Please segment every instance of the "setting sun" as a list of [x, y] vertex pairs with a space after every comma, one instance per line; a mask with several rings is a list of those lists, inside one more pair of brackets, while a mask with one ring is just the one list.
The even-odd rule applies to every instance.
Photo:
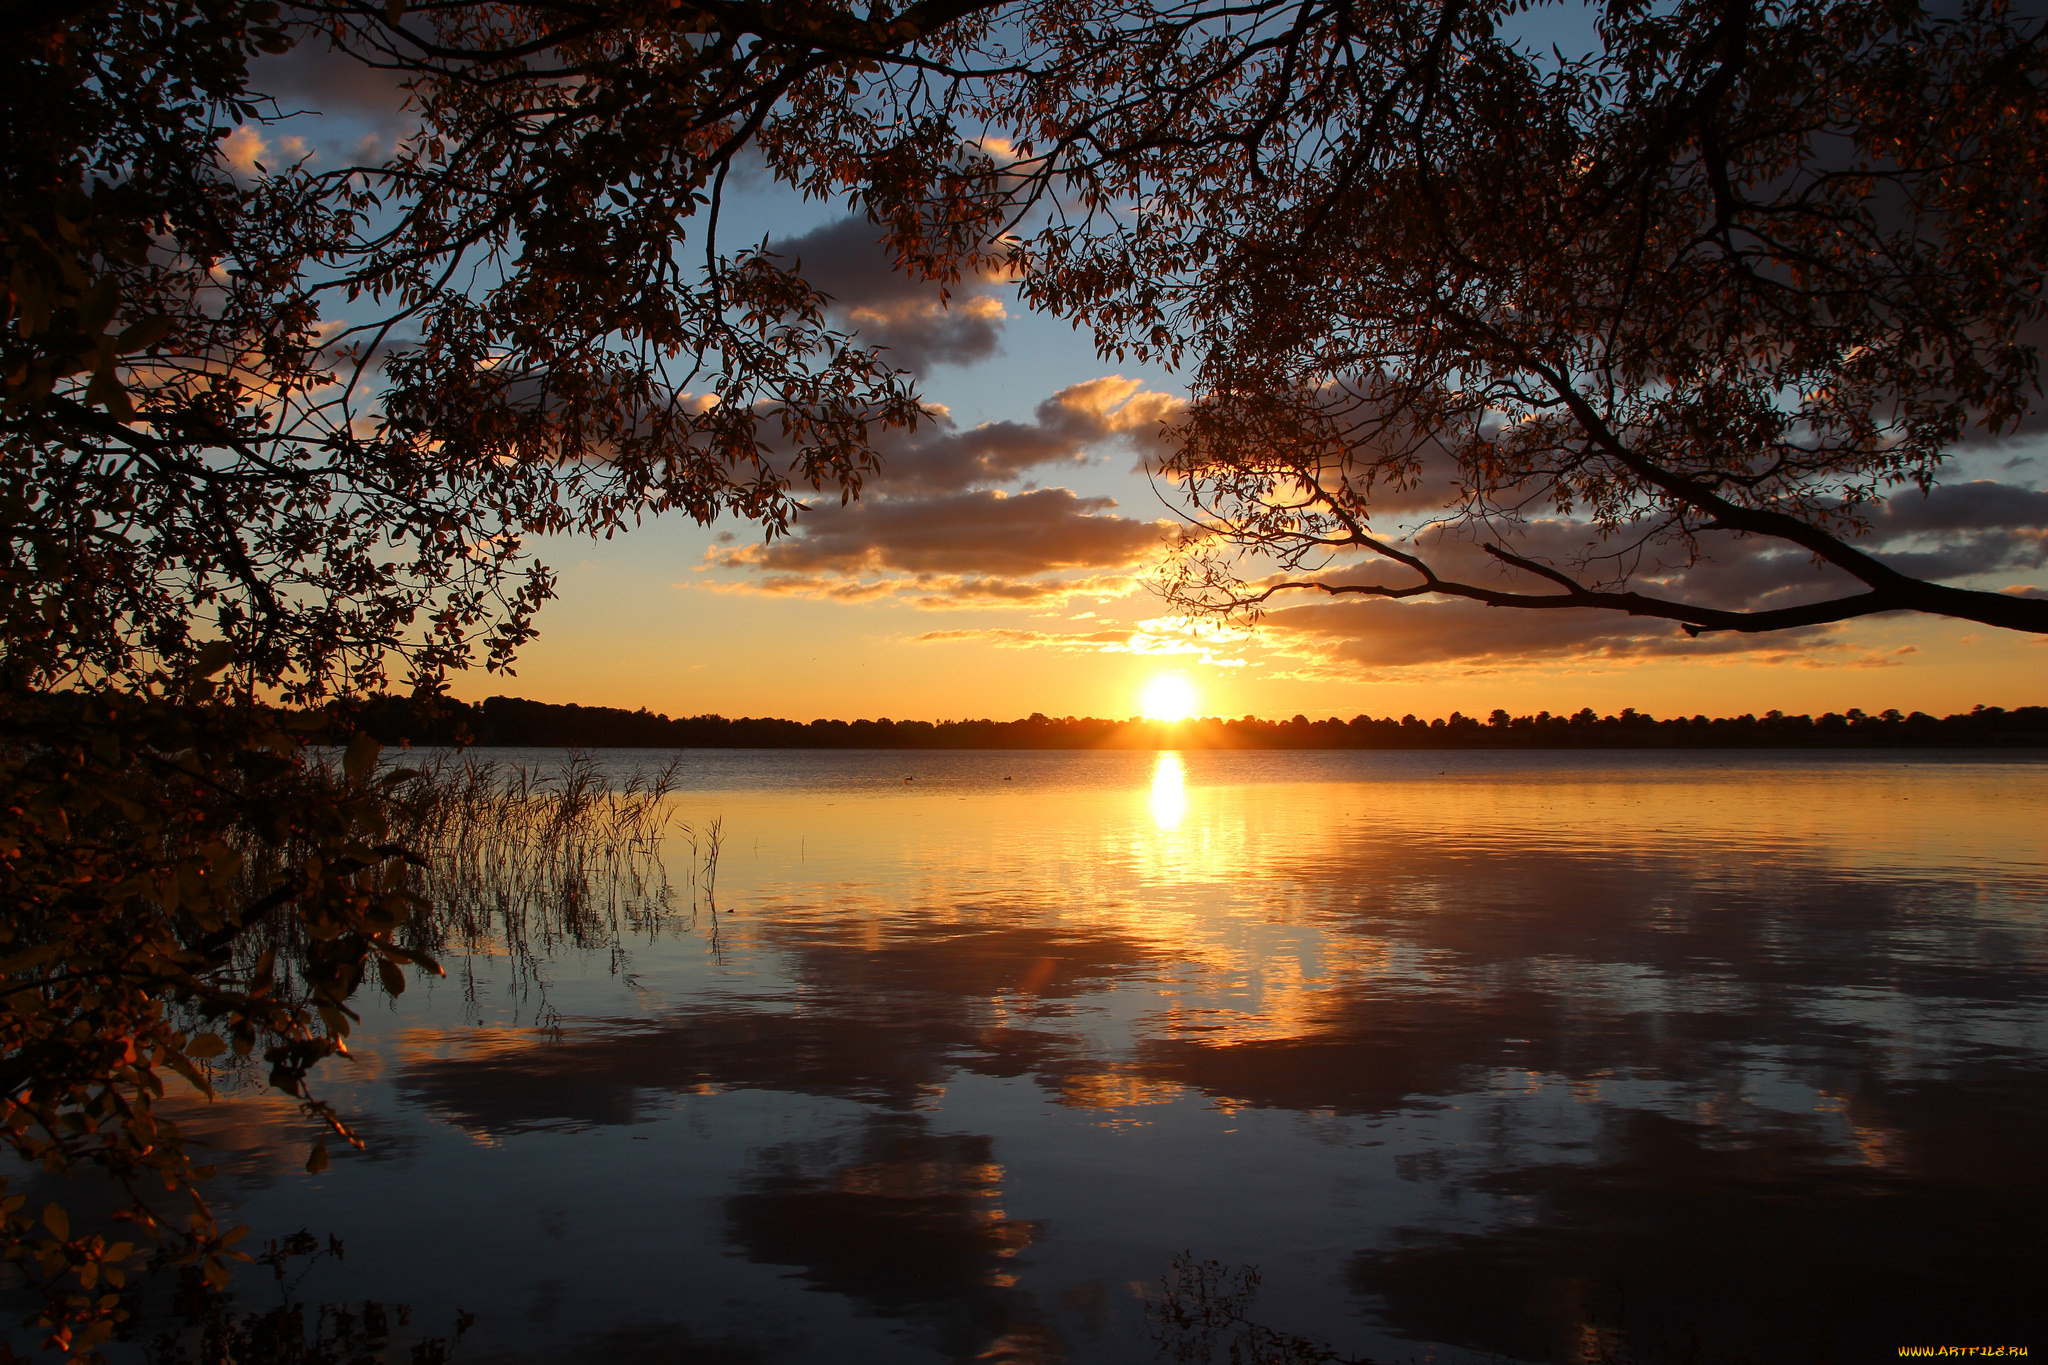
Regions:
[[1165, 722], [1179, 722], [1195, 714], [1197, 700], [1194, 688], [1185, 678], [1177, 675], [1162, 675], [1152, 679], [1145, 685], [1141, 698], [1142, 714], [1148, 719]]

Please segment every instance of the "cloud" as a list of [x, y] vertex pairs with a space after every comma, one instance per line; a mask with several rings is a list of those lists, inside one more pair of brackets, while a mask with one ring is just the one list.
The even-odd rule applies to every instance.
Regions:
[[[1565, 518], [1542, 518], [1484, 529], [1448, 527], [1419, 536], [1415, 545], [1444, 578], [1546, 596], [1555, 586], [1496, 561], [1482, 547], [1487, 539], [1531, 560], [1565, 569], [1589, 585], [1611, 585], [1626, 569], [1627, 587], [1654, 597], [1728, 609], [1763, 611], [1861, 592], [1858, 580], [1798, 549], [1767, 538], [1708, 533], [1700, 538], [1701, 560], [1660, 562], [1654, 545], [1633, 558], [1625, 541], [1602, 542], [1593, 527]], [[1803, 653], [1820, 646], [1821, 637], [1801, 632], [1752, 637], [1716, 634], [1689, 642], [1669, 623], [1589, 610], [1497, 608], [1445, 599], [1290, 605], [1267, 618], [1275, 627], [1330, 634], [1314, 622], [1352, 621], [1336, 634], [1358, 637], [1340, 648], [1328, 645], [1316, 652], [1358, 663], [1410, 664], [1447, 661], [1679, 652]], [[2041, 570], [2048, 555], [2048, 492], [1981, 480], [1901, 494], [1875, 509], [1859, 546], [1904, 573], [1927, 580], [1953, 582]], [[1407, 585], [1413, 577], [1399, 565], [1362, 556], [1316, 577], [1335, 585]]]
[[1025, 575], [1059, 570], [1127, 565], [1159, 545], [1163, 526], [1107, 514], [1114, 499], [1081, 497], [1067, 489], [1053, 488], [1011, 495], [998, 490], [976, 490], [929, 498], [854, 503], [808, 522], [805, 534], [766, 544], [711, 552], [722, 568], [750, 567], [776, 572], [855, 574], [881, 572]]
[[902, 437], [886, 450], [876, 486], [892, 494], [947, 492], [1016, 480], [1032, 470], [1051, 465], [1078, 467], [1086, 462], [1091, 448], [1111, 442], [1142, 451], [1158, 444], [1160, 427], [1180, 410], [1181, 400], [1175, 395], [1145, 390], [1140, 381], [1113, 374], [1069, 386], [1037, 405], [1031, 422], [999, 421], [960, 430], [942, 413], [938, 421], [918, 433]]
[[1993, 528], [2048, 528], [2048, 492], [1987, 480], [1977, 480], [1936, 486], [1923, 495], [1909, 492], [1896, 495], [1886, 503], [1877, 524], [1883, 534]]
[[1007, 309], [992, 291], [1000, 281], [975, 275], [948, 287], [903, 272], [880, 243], [881, 229], [861, 217], [850, 217], [792, 238], [771, 241], [771, 252], [794, 261], [804, 279], [831, 298], [834, 320], [855, 332], [864, 342], [886, 348], [893, 364], [920, 376], [939, 364], [968, 365], [997, 354]]
[[256, 126], [243, 124], [221, 139], [221, 154], [228, 165], [245, 177], [256, 175], [259, 161], [267, 154], [268, 145]]
[[1128, 595], [1165, 546], [1172, 523], [1119, 516], [1112, 497], [1084, 497], [1064, 487], [997, 489], [1044, 468], [1080, 469], [1105, 444], [1136, 448], [1156, 439], [1159, 425], [1179, 409], [1178, 397], [1146, 390], [1139, 381], [1111, 375], [1068, 386], [1037, 405], [1031, 420], [985, 423], [963, 431], [940, 409], [935, 422], [891, 439], [863, 498], [849, 505], [815, 505], [802, 516], [793, 535], [772, 543], [736, 546], [726, 537], [705, 555], [705, 568], [741, 578], [718, 583], [721, 588], [856, 602], [896, 596], [927, 605], [1056, 605], [1078, 598]]
[[1848, 656], [1841, 625], [1818, 626], [1751, 636], [1723, 632], [1688, 638], [1675, 623], [1598, 610], [1493, 608], [1465, 600], [1319, 600], [1271, 612], [1260, 625], [1260, 642], [1277, 655], [1299, 661], [1291, 677], [1357, 679], [1372, 671], [1456, 663], [1485, 670], [1567, 659], [1616, 663], [1650, 657], [1731, 655], [1789, 661], [1828, 651], [1830, 665], [1890, 666], [1895, 660], [1886, 655]]
[[[1460, 599], [1327, 599], [1302, 596], [1271, 612], [1264, 620], [1266, 638], [1278, 652], [1302, 660], [1302, 677], [1358, 677], [1359, 670], [1457, 663], [1491, 669], [1567, 658], [1614, 662], [1652, 657], [1729, 655], [1860, 668], [1893, 666], [1897, 654], [1851, 653], [1841, 624], [1753, 635], [1713, 632], [1693, 640], [1672, 622], [1592, 609], [1491, 607]], [[1879, 509], [1861, 546], [1907, 574], [1940, 582], [2040, 567], [2048, 555], [2048, 537], [2027, 528], [2048, 518], [2048, 494], [2002, 485], [1974, 482], [1903, 497]], [[1861, 592], [1851, 575], [1777, 541], [1720, 534], [1703, 536], [1700, 562], [1659, 564], [1650, 550], [1640, 563], [1597, 561], [1575, 575], [1589, 584], [1631, 568], [1627, 587], [1650, 596], [1728, 609], [1764, 611]], [[1446, 578], [1543, 596], [1555, 586], [1494, 561], [1472, 535], [1449, 532], [1423, 537], [1425, 556]], [[1501, 529], [1500, 544], [1523, 556], [1566, 569], [1605, 548], [1590, 526], [1551, 517]], [[1376, 561], [1352, 563], [1319, 578], [1337, 584], [1404, 584], [1413, 580], [1399, 565]]]
[[[881, 498], [812, 512], [799, 535], [766, 544], [714, 548], [705, 555], [710, 567], [755, 576], [735, 586], [749, 590], [857, 601], [905, 595], [934, 604], [1039, 603], [1081, 595], [1114, 596], [1133, 589], [1132, 569], [1154, 556], [1166, 535], [1167, 525], [1114, 515], [1114, 499], [1080, 496], [1062, 487], [1012, 494], [996, 490], [968, 490], [919, 498]], [[1079, 578], [1051, 576], [1090, 570], [1099, 571]]]
[[[1764, 540], [1717, 536], [1703, 537], [1704, 558], [1693, 564], [1660, 560], [1656, 546], [1633, 554], [1626, 541], [1604, 542], [1588, 524], [1560, 518], [1545, 518], [1517, 524], [1434, 529], [1406, 543], [1445, 579], [1543, 597], [1557, 593], [1557, 585], [1495, 559], [1483, 546], [1494, 543], [1526, 559], [1563, 569], [1588, 586], [1612, 587], [1626, 571], [1628, 587], [1646, 594], [1719, 607], [1779, 607], [1845, 592], [1854, 585], [1844, 572], [1814, 562], [1810, 555]], [[1411, 571], [1396, 563], [1359, 552], [1313, 578], [1334, 585], [1404, 587], [1418, 581]], [[1554, 609], [1494, 609], [1555, 615]]]
[[374, 66], [346, 51], [338, 50], [324, 35], [302, 32], [296, 45], [283, 54], [257, 56], [250, 66], [250, 88], [272, 97], [283, 114], [304, 112], [363, 121], [389, 133], [415, 121], [406, 113], [410, 93], [402, 86], [403, 74]]
[[1043, 650], [1071, 654], [1123, 654], [1185, 657], [1210, 667], [1239, 668], [1249, 664], [1241, 655], [1243, 646], [1256, 638], [1241, 631], [1163, 617], [1129, 626], [1113, 626], [1083, 631], [1046, 631], [1016, 628], [951, 629], [925, 632], [912, 637], [911, 644], [981, 643], [998, 649]]
[[[1893, 496], [1873, 519], [1872, 533], [1888, 564], [1915, 577], [1942, 580], [2040, 570], [2048, 560], [2048, 492], [1989, 480], [1940, 485], [1923, 494], [1908, 492]], [[2006, 591], [2032, 592], [2035, 585], [2007, 585]]]

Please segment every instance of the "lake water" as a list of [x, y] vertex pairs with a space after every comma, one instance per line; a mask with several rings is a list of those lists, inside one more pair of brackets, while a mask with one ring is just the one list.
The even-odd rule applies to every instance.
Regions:
[[[249, 1093], [192, 1116], [223, 1147], [222, 1200], [261, 1237], [304, 1227], [346, 1248], [307, 1272], [301, 1299], [401, 1301], [434, 1330], [472, 1311], [459, 1361], [866, 1362], [1223, 1360], [1316, 1360], [1315, 1348], [1376, 1360], [1890, 1360], [1900, 1344], [2048, 1344], [2048, 762], [1949, 754], [687, 753], [676, 818], [723, 825], [715, 907], [614, 943], [559, 941], [450, 959], [448, 979], [366, 1005], [353, 1060], [322, 1072], [321, 1092], [360, 1119], [370, 1147], [311, 1177], [289, 1105]], [[666, 857], [686, 909], [692, 854], [678, 837]], [[598, 756], [619, 775], [671, 757], [629, 751]]]

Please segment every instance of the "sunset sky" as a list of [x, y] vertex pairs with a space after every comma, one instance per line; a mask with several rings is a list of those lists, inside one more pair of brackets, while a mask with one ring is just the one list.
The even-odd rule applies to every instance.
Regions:
[[[1516, 613], [1463, 602], [1410, 603], [1288, 598], [1251, 632], [1176, 621], [1149, 583], [1174, 516], [1172, 487], [1149, 480], [1142, 465], [1183, 392], [1172, 373], [1101, 362], [1088, 338], [1053, 319], [1024, 313], [1007, 285], [969, 285], [942, 306], [935, 290], [890, 274], [867, 226], [821, 205], [754, 199], [733, 240], [766, 235], [841, 303], [844, 322], [888, 347], [944, 418], [889, 447], [883, 472], [851, 509], [826, 496], [789, 538], [765, 544], [755, 528], [660, 519], [609, 543], [565, 542], [550, 548], [562, 586], [512, 679], [468, 675], [454, 689], [467, 700], [503, 694], [687, 714], [923, 718], [1138, 714], [1144, 687], [1162, 673], [1186, 678], [1204, 715], [1339, 715], [1639, 708], [1654, 715], [1897, 708], [1938, 713], [2048, 701], [2048, 641], [1965, 624], [1897, 617], [1754, 638], [1686, 638], [1675, 625], [1592, 612]], [[1961, 581], [1994, 588], [2039, 581], [2048, 495], [2036, 491], [2048, 477], [2048, 439], [1963, 453], [1953, 486], [1927, 501], [1910, 492], [1892, 549], [1928, 554], [1923, 526], [1993, 568]], [[1811, 578], [1804, 561], [1775, 555], [1776, 573]]]
[[[1898, 617], [1756, 637], [1686, 638], [1675, 625], [1594, 612], [1508, 612], [1467, 603], [1284, 597], [1257, 630], [1217, 629], [1174, 619], [1149, 583], [1175, 516], [1174, 490], [1144, 472], [1185, 389], [1174, 373], [1100, 360], [1088, 336], [1022, 309], [1008, 284], [969, 280], [942, 303], [937, 289], [891, 273], [869, 227], [840, 205], [800, 200], [757, 179], [729, 201], [720, 234], [727, 248], [766, 239], [838, 301], [837, 322], [882, 345], [917, 381], [937, 420], [885, 447], [885, 467], [851, 508], [825, 495], [788, 538], [765, 544], [753, 526], [658, 519], [609, 542], [561, 541], [542, 547], [561, 584], [513, 678], [479, 672], [456, 679], [455, 694], [471, 700], [497, 693], [690, 715], [925, 718], [1137, 714], [1143, 687], [1164, 673], [1184, 678], [1202, 714], [1291, 716], [1640, 708], [1655, 715], [1897, 708], [1937, 712], [2048, 702], [2048, 641], [1967, 624]], [[1960, 451], [1946, 486], [1900, 497], [1867, 542], [1911, 572], [1991, 589], [2048, 582], [2048, 435]], [[327, 116], [297, 122], [282, 151], [338, 159], [369, 156], [405, 126], [389, 91], [306, 48], [258, 69], [258, 81]], [[1830, 590], [1805, 558], [1736, 544], [1677, 595], [1778, 605]], [[1570, 524], [1535, 524], [1524, 546], [1585, 539]], [[1547, 10], [1542, 42], [1573, 38]], [[264, 146], [228, 146], [254, 163]]]
[[[841, 302], [847, 323], [886, 345], [945, 417], [888, 448], [884, 471], [851, 509], [826, 496], [789, 538], [764, 544], [757, 529], [661, 519], [609, 543], [566, 542], [552, 548], [562, 588], [513, 679], [470, 675], [455, 690], [470, 700], [497, 693], [688, 714], [924, 718], [1136, 714], [1148, 680], [1177, 673], [1193, 686], [1203, 715], [1331, 715], [1640, 708], [1655, 715], [1898, 708], [1945, 712], [2048, 701], [2048, 650], [2040, 639], [1963, 624], [1895, 617], [1765, 637], [1687, 639], [1675, 625], [1592, 612], [1516, 613], [1463, 602], [1413, 603], [1285, 599], [1256, 630], [1216, 629], [1174, 619], [1148, 583], [1173, 520], [1173, 487], [1148, 480], [1142, 463], [1183, 392], [1171, 373], [1102, 363], [1088, 339], [1055, 320], [1024, 313], [1007, 286], [959, 288], [945, 307], [932, 290], [889, 274], [865, 224], [801, 204], [816, 226], [794, 232], [785, 201], [774, 242]], [[2000, 528], [1981, 506], [1992, 490], [1956, 488], [1926, 503], [1996, 570], [1965, 580], [1986, 587], [2038, 581], [2048, 495], [1994, 500], [2034, 525]], [[2038, 488], [2048, 473], [2048, 441], [1969, 451], [1955, 481]], [[1902, 530], [1893, 548], [1926, 550]]]

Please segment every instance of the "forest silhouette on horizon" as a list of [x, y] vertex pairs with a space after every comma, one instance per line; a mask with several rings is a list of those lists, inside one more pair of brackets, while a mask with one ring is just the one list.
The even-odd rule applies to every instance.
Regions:
[[1019, 720], [791, 719], [710, 715], [675, 718], [649, 710], [548, 703], [497, 695], [475, 705], [451, 699], [379, 696], [336, 705], [333, 714], [345, 729], [360, 729], [387, 744], [468, 744], [514, 747], [850, 749], [1091, 749], [1095, 748], [1338, 749], [1833, 748], [2048, 747], [2048, 707], [1983, 707], [1943, 717], [1892, 709], [1873, 715], [1854, 708], [1845, 712], [1656, 718], [1631, 708], [1604, 716], [1587, 707], [1568, 715], [1543, 711], [1518, 716], [1499, 708], [1482, 720], [1455, 712], [1426, 721], [1418, 716], [1284, 719], [1200, 717], [1177, 722], [1034, 714]]

